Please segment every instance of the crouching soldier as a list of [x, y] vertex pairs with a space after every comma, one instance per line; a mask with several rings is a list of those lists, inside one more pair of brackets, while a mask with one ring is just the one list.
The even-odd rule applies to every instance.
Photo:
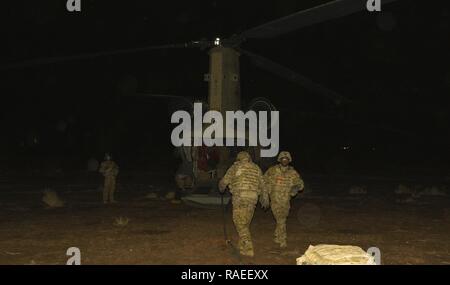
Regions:
[[116, 187], [116, 178], [119, 172], [118, 166], [112, 159], [111, 155], [107, 153], [105, 156], [105, 161], [102, 162], [99, 169], [99, 172], [102, 173], [105, 178], [104, 180], [103, 199], [103, 204], [111, 203], [115, 203], [114, 194]]
[[304, 183], [299, 174], [293, 167], [289, 166], [289, 164], [292, 160], [291, 156], [289, 152], [284, 151], [279, 153], [278, 160], [279, 164], [275, 165], [268, 169], [264, 175], [264, 179], [268, 188], [270, 199], [270, 206], [276, 222], [276, 227], [274, 235], [274, 239], [275, 243], [279, 244], [281, 248], [287, 247], [286, 221], [290, 210], [290, 199], [298, 194], [298, 192], [304, 190]]
[[253, 246], [249, 227], [254, 213], [255, 207], [259, 199], [263, 208], [269, 207], [268, 195], [265, 190], [262, 172], [260, 168], [256, 164], [252, 162], [250, 155], [246, 152], [240, 152], [237, 156], [237, 158], [233, 165], [229, 168], [224, 176], [219, 183], [219, 188], [222, 193], [228, 187], [232, 195], [233, 217], [233, 221], [239, 236], [239, 249], [241, 254], [250, 257], [254, 256]]

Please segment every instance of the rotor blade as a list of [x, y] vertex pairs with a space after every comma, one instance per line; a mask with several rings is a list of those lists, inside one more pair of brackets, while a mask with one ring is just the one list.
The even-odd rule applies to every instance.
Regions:
[[192, 99], [185, 97], [173, 95], [163, 94], [155, 94], [149, 93], [140, 92], [130, 95], [125, 96], [128, 97], [143, 98], [152, 99], [164, 99], [168, 100], [169, 104], [169, 112], [172, 113], [179, 110], [184, 110], [190, 112], [188, 113], [192, 113], [193, 109], [193, 99]]
[[298, 84], [315, 93], [333, 101], [338, 104], [342, 101], [350, 102], [350, 100], [338, 94], [337, 93], [318, 84], [288, 68], [274, 62], [264, 57], [260, 56], [248, 51], [240, 49], [241, 53], [246, 55], [250, 57], [253, 63], [257, 66], [282, 78], [284, 78], [294, 83]]
[[174, 95], [160, 94], [155, 94], [138, 92], [132, 95], [128, 95], [128, 96], [137, 97], [148, 98], [165, 99], [169, 99], [183, 101], [189, 105], [189, 106], [193, 107], [193, 100], [186, 97]]
[[387, 132], [392, 133], [401, 134], [399, 135], [415, 136], [412, 132], [406, 130], [393, 127], [386, 126], [381, 124], [373, 124], [362, 121], [352, 120], [347, 119], [340, 116], [334, 115], [327, 115], [322, 113], [316, 112], [307, 112], [297, 111], [294, 116], [300, 116], [305, 118], [316, 119], [322, 120], [337, 121], [350, 125], [364, 127], [372, 129], [376, 129]]
[[113, 55], [126, 54], [156, 50], [178, 48], [185, 48], [192, 47], [196, 46], [195, 43], [185, 43], [183, 44], [172, 44], [156, 46], [149, 46], [140, 48], [126, 49], [99, 52], [83, 54], [68, 56], [63, 56], [44, 58], [35, 59], [17, 63], [13, 63], [0, 66], [0, 70], [14, 69], [38, 65], [41, 65], [57, 63], [70, 61], [90, 59], [100, 57]]
[[[291, 32], [300, 28], [342, 17], [367, 9], [367, 0], [336, 0], [315, 7], [297, 12], [293, 14], [270, 22], [250, 29], [240, 34], [241, 38], [269, 38], [279, 36], [279, 35]], [[396, 0], [381, 0], [382, 6], [387, 4]]]
[[173, 98], [183, 100], [187, 100], [187, 98], [179, 96], [174, 95], [160, 94], [142, 93], [135, 93], [137, 94], [127, 95], [130, 96], [138, 97], [155, 98]]

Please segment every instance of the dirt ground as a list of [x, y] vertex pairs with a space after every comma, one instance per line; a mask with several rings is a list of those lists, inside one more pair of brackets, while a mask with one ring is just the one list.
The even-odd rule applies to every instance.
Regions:
[[[322, 177], [311, 178], [304, 193], [292, 201], [291, 213], [288, 222], [288, 249], [279, 250], [271, 240], [275, 224], [270, 211], [266, 212], [257, 208], [251, 227], [256, 257], [239, 260], [224, 240], [222, 208], [207, 209], [197, 208], [183, 204], [173, 204], [162, 199], [145, 197], [152, 192], [162, 196], [171, 187], [160, 174], [154, 177], [161, 182], [133, 184], [124, 179], [121, 183], [118, 195], [119, 204], [104, 206], [101, 202], [101, 193], [96, 180], [63, 177], [52, 185], [66, 202], [65, 208], [48, 209], [41, 201], [44, 185], [41, 181], [31, 182], [32, 178], [0, 182], [0, 264], [65, 264], [68, 258], [65, 251], [70, 247], [78, 247], [81, 251], [81, 264], [295, 264], [295, 259], [303, 254], [309, 245], [324, 244], [358, 245], [364, 249], [374, 246], [380, 248], [382, 264], [450, 264], [450, 225], [449, 196], [431, 196], [412, 199], [407, 195], [398, 195], [394, 193], [397, 182], [363, 181], [368, 194], [349, 195], [349, 182], [326, 181]], [[226, 213], [226, 227], [233, 243], [237, 245], [237, 236], [231, 220], [231, 212], [229, 208]], [[114, 223], [119, 216], [128, 219], [128, 224], [120, 226]]]

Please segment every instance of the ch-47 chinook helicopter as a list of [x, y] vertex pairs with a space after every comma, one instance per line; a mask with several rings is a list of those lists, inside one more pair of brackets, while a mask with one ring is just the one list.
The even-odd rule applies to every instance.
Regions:
[[[172, 49], [197, 48], [209, 51], [209, 73], [205, 75], [205, 80], [209, 82], [208, 105], [211, 110], [220, 111], [223, 115], [226, 111], [241, 110], [240, 75], [240, 56], [247, 56], [256, 66], [299, 85], [315, 94], [322, 96], [337, 104], [349, 102], [349, 100], [333, 91], [314, 82], [290, 69], [261, 56], [242, 48], [241, 45], [247, 41], [254, 39], [267, 40], [302, 28], [349, 15], [367, 9], [367, 0], [334, 0], [321, 5], [297, 12], [287, 16], [261, 25], [223, 39], [193, 41], [180, 44], [171, 44], [88, 54], [32, 60], [26, 62], [10, 64], [0, 67], [0, 69], [20, 68], [34, 65], [55, 63], [114, 55]], [[199, 169], [194, 162], [194, 172], [195, 176], [194, 187], [204, 185], [214, 185], [233, 160], [233, 151], [222, 146], [219, 151], [220, 157], [218, 165], [214, 175], [210, 175], [210, 171]], [[250, 108], [254, 108], [257, 105], [265, 105], [269, 110], [274, 108], [270, 103], [263, 100], [256, 99]], [[385, 5], [396, 0], [382, 0], [383, 9], [388, 6]], [[199, 152], [194, 150], [191, 154], [194, 161], [199, 160], [196, 156]], [[135, 95], [154, 96], [150, 94], [137, 94]], [[169, 95], [158, 95], [164, 97]]]

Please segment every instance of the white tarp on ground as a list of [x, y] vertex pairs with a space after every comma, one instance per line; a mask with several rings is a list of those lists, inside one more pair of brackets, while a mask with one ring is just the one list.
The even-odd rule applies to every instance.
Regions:
[[376, 265], [374, 258], [360, 247], [347, 245], [343, 246], [337, 245], [328, 245], [327, 244], [314, 246], [310, 245], [306, 252], [301, 257], [297, 258], [297, 265]]

